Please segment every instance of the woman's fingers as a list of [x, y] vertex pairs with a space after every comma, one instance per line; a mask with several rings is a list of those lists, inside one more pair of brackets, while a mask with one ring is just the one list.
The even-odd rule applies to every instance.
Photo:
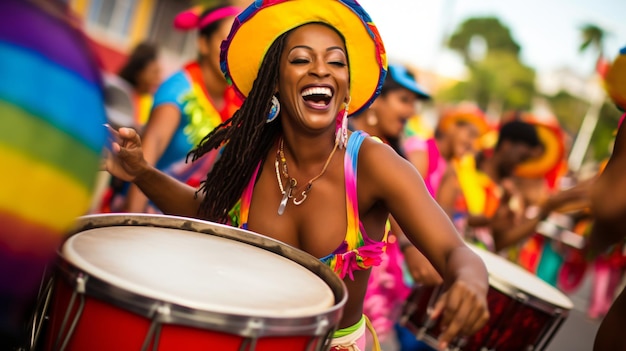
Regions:
[[484, 326], [488, 320], [489, 316], [485, 298], [480, 295], [469, 285], [462, 282], [455, 282], [448, 291], [441, 296], [435, 305], [431, 318], [434, 319], [441, 317], [442, 333], [439, 337], [440, 348], [445, 349], [453, 339], [460, 335], [465, 336], [471, 335]]

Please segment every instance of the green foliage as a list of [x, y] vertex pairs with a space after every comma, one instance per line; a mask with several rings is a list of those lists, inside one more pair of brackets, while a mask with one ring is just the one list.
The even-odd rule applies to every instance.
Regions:
[[[607, 101], [601, 108], [597, 125], [592, 135], [586, 158], [599, 162], [609, 156], [612, 143], [614, 138], [613, 134], [616, 129], [621, 113], [613, 104]], [[565, 132], [575, 137], [579, 130], [582, 122], [590, 106], [589, 103], [564, 91], [561, 91], [555, 95], [547, 97], [551, 108]]]
[[564, 91], [560, 91], [555, 95], [546, 97], [553, 112], [559, 121], [563, 129], [571, 135], [574, 135], [580, 128], [583, 119], [590, 105], [585, 101]]
[[612, 150], [612, 144], [614, 140], [614, 133], [617, 129], [619, 120], [622, 114], [613, 103], [607, 101], [603, 106], [600, 112], [600, 116], [595, 130], [592, 136], [588, 157], [592, 157], [595, 161], [601, 161], [609, 157]]
[[468, 68], [469, 72], [469, 79], [454, 86], [448, 90], [442, 91], [437, 98], [446, 101], [454, 101], [471, 100], [476, 102], [483, 110], [491, 103], [497, 103], [503, 110], [518, 109], [530, 109], [535, 90], [534, 86], [535, 74], [534, 70], [520, 62], [514, 54], [507, 52], [496, 51], [489, 52], [483, 60]]
[[579, 49], [581, 52], [585, 51], [591, 47], [601, 55], [603, 51], [603, 43], [605, 35], [605, 31], [601, 28], [593, 24], [585, 24], [581, 29], [583, 41]]
[[[501, 110], [524, 109], [530, 108], [535, 91], [535, 73], [533, 69], [523, 64], [519, 59], [520, 47], [512, 37], [509, 29], [496, 18], [490, 17], [483, 18], [471, 18], [462, 23], [448, 41], [449, 47], [458, 52], [464, 57], [468, 70], [469, 76], [467, 80], [439, 93], [437, 99], [446, 102], [456, 102], [466, 100], [474, 101], [484, 110], [491, 104], [498, 106]], [[476, 36], [483, 38], [487, 48], [487, 53], [481, 59], [476, 61], [472, 60], [470, 53], [471, 40]]]
[[498, 18], [492, 17], [483, 17], [479, 18], [472, 18], [465, 20], [448, 40], [448, 47], [456, 51], [464, 57], [466, 64], [471, 65], [470, 54], [470, 44], [475, 36], [482, 37], [485, 41], [488, 52], [497, 51], [510, 53], [517, 57], [521, 49], [518, 43], [512, 37], [509, 28], [502, 23]]

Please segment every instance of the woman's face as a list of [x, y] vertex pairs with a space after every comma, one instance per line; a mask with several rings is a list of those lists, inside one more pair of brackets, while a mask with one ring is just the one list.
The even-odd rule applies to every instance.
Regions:
[[161, 68], [159, 62], [155, 60], [148, 63], [139, 73], [137, 79], [138, 90], [144, 93], [154, 94], [158, 87], [161, 81]]
[[457, 123], [450, 128], [450, 136], [449, 140], [452, 142], [453, 148], [452, 146], [453, 157], [459, 159], [468, 154], [476, 152], [478, 141], [480, 136], [478, 128], [474, 124], [468, 123]]
[[407, 89], [402, 88], [389, 91], [384, 95], [375, 100], [371, 108], [374, 112], [377, 118], [377, 127], [381, 133], [380, 137], [393, 138], [399, 138], [403, 131], [407, 121], [416, 113], [416, 109], [417, 97], [414, 93]]
[[349, 72], [347, 55], [345, 46], [341, 38], [333, 29], [321, 24], [308, 24], [294, 30], [287, 38], [280, 60], [279, 80], [277, 88], [283, 116], [288, 115], [285, 122], [294, 123], [305, 130], [316, 131], [323, 130], [335, 125], [336, 116], [343, 107], [344, 102], [348, 101], [349, 91]]

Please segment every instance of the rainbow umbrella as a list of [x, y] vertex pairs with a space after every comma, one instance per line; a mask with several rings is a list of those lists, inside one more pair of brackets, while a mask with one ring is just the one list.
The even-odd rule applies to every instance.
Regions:
[[65, 19], [62, 11], [56, 11], [56, 2], [47, 2], [46, 10], [26, 0], [1, 0], [0, 6], [0, 128], [0, 224], [0, 297], [5, 304], [7, 300], [31, 297], [40, 281], [43, 268], [53, 257], [64, 235], [76, 217], [85, 213], [88, 209], [103, 146], [106, 140], [104, 99], [100, 71], [87, 47], [84, 36]]

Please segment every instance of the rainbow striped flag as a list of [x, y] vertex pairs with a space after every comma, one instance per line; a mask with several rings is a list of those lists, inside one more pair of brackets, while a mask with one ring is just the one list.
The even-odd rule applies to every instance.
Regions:
[[31, 295], [41, 280], [42, 267], [52, 259], [63, 237], [77, 216], [85, 214], [88, 209], [103, 146], [106, 140], [104, 99], [100, 71], [88, 49], [84, 36], [61, 16], [53, 14], [25, 0], [0, 0], [0, 258], [0, 296]]

